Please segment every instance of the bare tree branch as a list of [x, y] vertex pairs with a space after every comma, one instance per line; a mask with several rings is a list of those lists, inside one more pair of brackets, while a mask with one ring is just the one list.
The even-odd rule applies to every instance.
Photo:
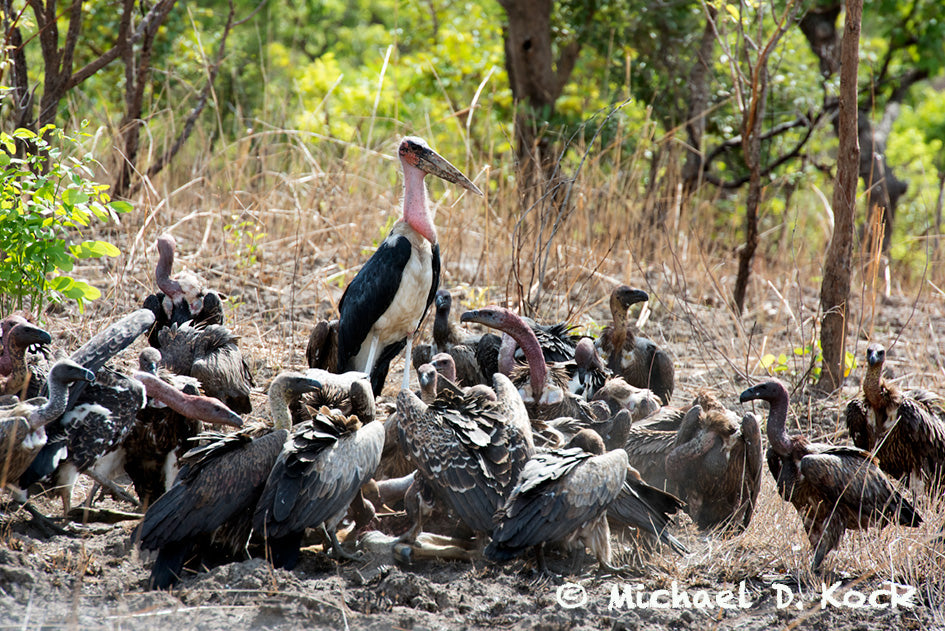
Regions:
[[177, 0], [161, 0], [152, 6], [131, 35], [125, 42], [120, 39], [116, 44], [99, 57], [71, 75], [66, 85], [66, 89], [72, 88], [86, 80], [107, 65], [119, 57], [125, 44], [132, 46], [138, 42], [155, 21], [160, 25]]
[[[168, 164], [179, 151], [192, 133], [195, 124], [206, 105], [212, 92], [214, 83], [225, 55], [227, 39], [234, 25], [235, 8], [233, 0], [230, 0], [227, 21], [220, 39], [219, 46], [213, 63], [208, 69], [208, 77], [196, 103], [187, 116], [183, 129], [174, 142], [147, 171], [147, 178], [154, 177]], [[135, 184], [135, 189], [140, 186], [140, 182]]]

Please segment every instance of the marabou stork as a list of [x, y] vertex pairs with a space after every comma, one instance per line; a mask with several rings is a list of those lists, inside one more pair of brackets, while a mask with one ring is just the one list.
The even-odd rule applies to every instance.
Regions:
[[[395, 223], [391, 232], [346, 288], [339, 304], [338, 347], [338, 372], [356, 370], [370, 373], [373, 393], [380, 394], [391, 362], [405, 346], [408, 363], [411, 356], [412, 339], [432, 302], [439, 283], [440, 263], [439, 247], [431, 210], [428, 204], [424, 176], [432, 174], [481, 195], [481, 191], [455, 167], [429, 147], [425, 141], [416, 137], [406, 137], [400, 143], [398, 152], [404, 173], [403, 217]], [[405, 364], [404, 389], [409, 388], [409, 364]]]

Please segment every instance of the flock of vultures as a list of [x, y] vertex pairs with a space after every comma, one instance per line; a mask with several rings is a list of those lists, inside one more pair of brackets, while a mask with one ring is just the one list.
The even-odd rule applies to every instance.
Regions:
[[[70, 354], [22, 313], [3, 318], [0, 366], [0, 480], [13, 496], [9, 509], [23, 505], [48, 534], [62, 529], [28, 503], [31, 492], [58, 492], [68, 516], [76, 477], [88, 474], [100, 488], [144, 511], [133, 539], [152, 556], [151, 586], [164, 589], [212, 565], [263, 555], [276, 567], [294, 568], [307, 537], [322, 536], [326, 552], [340, 559], [359, 558], [358, 536], [380, 538], [398, 559], [483, 557], [496, 563], [531, 554], [545, 572], [545, 549], [588, 548], [603, 569], [614, 570], [610, 530], [631, 534], [652, 554], [688, 554], [672, 533], [675, 513], [685, 510], [698, 527], [723, 537], [746, 529], [756, 508], [763, 471], [761, 425], [756, 414], [727, 410], [708, 389], [682, 407], [673, 407], [674, 359], [650, 340], [638, 336], [626, 317], [629, 306], [649, 299], [645, 292], [620, 285], [611, 294], [612, 321], [596, 339], [577, 336], [566, 323], [538, 323], [496, 305], [451, 316], [451, 292], [439, 288], [440, 255], [423, 177], [431, 173], [481, 195], [474, 183], [417, 137], [407, 137], [398, 146], [405, 179], [403, 217], [350, 283], [339, 304], [338, 319], [319, 322], [310, 334], [308, 369], [278, 373], [267, 388], [270, 423], [243, 424], [255, 382], [234, 335], [225, 327], [222, 300], [193, 273], [172, 271], [176, 245], [170, 234], [158, 237], [157, 290], [143, 305]], [[861, 395], [847, 406], [846, 420], [854, 446], [815, 443], [785, 430], [790, 395], [782, 383], [769, 379], [742, 392], [739, 400], [768, 402], [766, 461], [782, 499], [795, 505], [809, 536], [815, 573], [847, 529], [921, 524], [921, 516], [899, 489], [904, 483], [928, 493], [937, 487], [945, 453], [945, 407], [941, 398], [927, 391], [903, 391], [883, 378], [884, 348], [871, 344]], [[392, 360], [405, 355], [403, 384], [389, 415], [378, 406]], [[109, 361], [143, 335], [148, 342], [132, 375], [109, 367]], [[433, 317], [432, 343], [413, 338], [426, 317]], [[340, 543], [336, 532], [342, 524], [355, 535]], [[134, 492], [115, 482], [127, 474]], [[420, 390], [410, 389], [411, 364]]]

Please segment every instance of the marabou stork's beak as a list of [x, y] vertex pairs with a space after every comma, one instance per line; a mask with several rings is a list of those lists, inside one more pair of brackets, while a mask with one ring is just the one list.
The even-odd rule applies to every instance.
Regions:
[[405, 137], [401, 143], [399, 150], [400, 155], [414, 166], [424, 172], [459, 185], [476, 194], [482, 196], [482, 191], [458, 169], [436, 152], [422, 139], [415, 137]]

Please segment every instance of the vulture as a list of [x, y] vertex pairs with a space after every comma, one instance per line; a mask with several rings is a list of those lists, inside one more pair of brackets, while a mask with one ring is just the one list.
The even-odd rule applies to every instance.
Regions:
[[185, 270], [172, 278], [170, 274], [174, 263], [176, 242], [170, 234], [162, 234], [157, 239], [158, 260], [155, 272], [155, 280], [161, 292], [147, 296], [142, 306], [153, 313], [155, 317], [154, 323], [148, 333], [149, 344], [160, 349], [161, 343], [158, 335], [161, 330], [174, 324], [181, 325], [189, 321], [195, 326], [203, 324], [223, 324], [224, 317], [221, 299], [217, 293], [207, 288], [204, 280], [195, 273]]
[[321, 383], [300, 373], [286, 371], [276, 376], [269, 388], [269, 401], [273, 427], [249, 427], [232, 434], [206, 433], [196, 437], [205, 442], [184, 454], [180, 461], [181, 468], [173, 485], [148, 508], [138, 532], [141, 549], [159, 552], [152, 566], [149, 584], [152, 589], [167, 589], [179, 580], [185, 565], [191, 557], [201, 560], [218, 543], [227, 559], [235, 558], [245, 550], [252, 530], [253, 513], [271, 472], [291, 431], [290, 400], [322, 387]]
[[892, 477], [908, 482], [915, 489], [924, 489], [930, 492], [940, 488], [945, 479], [945, 401], [940, 396], [925, 390], [902, 391], [883, 376], [885, 349], [879, 343], [871, 343], [867, 350], [867, 371], [862, 383], [862, 394], [847, 405], [845, 418], [854, 446], [872, 453], [878, 460], [880, 468]]
[[380, 461], [385, 435], [383, 423], [374, 420], [374, 398], [369, 381], [360, 379], [351, 383], [350, 392], [354, 413], [350, 415], [323, 406], [310, 420], [295, 426], [271, 470], [253, 516], [253, 529], [265, 538], [273, 567], [293, 568], [297, 561], [302, 538], [306, 528], [319, 528], [336, 553], [344, 558], [354, 558], [341, 548], [334, 531], [363, 485], [372, 479]]
[[17, 480], [26, 470], [47, 441], [45, 426], [61, 417], [67, 405], [69, 385], [78, 382], [90, 382], [95, 380], [94, 374], [71, 360], [63, 359], [53, 365], [49, 372], [47, 379], [49, 395], [48, 399], [40, 397], [0, 407], [0, 487]]
[[572, 391], [583, 396], [590, 401], [600, 401], [606, 404], [611, 414], [615, 414], [622, 409], [628, 410], [635, 421], [647, 418], [656, 413], [662, 406], [661, 399], [651, 390], [630, 385], [623, 377], [616, 376], [603, 364], [591, 339], [584, 337], [579, 341], [575, 350], [576, 378], [573, 382], [577, 386]]
[[21, 316], [12, 315], [4, 318], [0, 325], [0, 332], [2, 332], [2, 353], [0, 353], [0, 395], [9, 394], [19, 395], [22, 399], [32, 375], [31, 370], [27, 363], [27, 351], [32, 347], [39, 347], [44, 354], [52, 340], [48, 332], [34, 325]]
[[[410, 359], [413, 336], [419, 328], [438, 287], [440, 272], [440, 253], [432, 213], [428, 203], [424, 177], [430, 173], [480, 195], [481, 191], [464, 175], [420, 138], [408, 136], [401, 141], [398, 151], [404, 174], [403, 216], [394, 225], [390, 233], [346, 288], [339, 303], [337, 373], [353, 370], [367, 372], [371, 377], [372, 388], [376, 396], [383, 389], [390, 363], [406, 347], [406, 356]], [[409, 388], [409, 371], [405, 362], [403, 389]]]
[[612, 371], [604, 364], [599, 355], [592, 339], [587, 337], [582, 337], [576, 345], [574, 356], [577, 371], [576, 388], [572, 391], [589, 399], [609, 380], [613, 377]]
[[[570, 377], [564, 364], [559, 363], [548, 366], [533, 330], [526, 321], [509, 310], [498, 306], [491, 306], [482, 309], [465, 312], [462, 316], [463, 322], [475, 322], [501, 330], [504, 335], [499, 362], [501, 372], [509, 371], [514, 385], [518, 388], [519, 393], [533, 422], [549, 421], [563, 417], [572, 418], [584, 426], [606, 422], [613, 418], [604, 403], [593, 405], [570, 391], [568, 383]], [[516, 345], [524, 352], [528, 367], [512, 366], [512, 348]], [[601, 433], [611, 434], [605, 426], [595, 426]], [[509, 344], [508, 340], [514, 340], [515, 344]], [[535, 428], [543, 427], [540, 423]]]
[[255, 383], [252, 373], [237, 344], [238, 338], [223, 325], [217, 324], [196, 327], [189, 323], [174, 324], [159, 331], [158, 338], [162, 355], [162, 365], [177, 374], [191, 376], [198, 380], [205, 394], [219, 399], [231, 409], [240, 414], [249, 414], [252, 410], [250, 392]]
[[453, 359], [455, 375], [449, 379], [458, 385], [467, 387], [475, 385], [488, 384], [492, 374], [497, 371], [485, 372], [489, 367], [480, 364], [479, 344], [484, 343], [486, 348], [489, 344], [498, 345], [499, 338], [493, 334], [475, 335], [467, 332], [450, 320], [452, 297], [448, 290], [442, 288], [436, 292], [434, 301], [433, 344], [418, 345], [413, 352], [412, 363], [416, 370], [421, 364], [431, 363], [435, 355], [443, 353], [450, 355]]
[[[200, 396], [199, 384], [194, 378], [174, 374], [159, 367], [161, 359], [160, 351], [153, 347], [146, 347], [139, 356], [139, 372], [134, 376], [144, 384], [148, 397], [147, 405], [138, 411], [134, 427], [122, 443], [124, 468], [131, 479], [140, 503], [147, 507], [171, 486], [177, 474], [179, 460], [190, 447], [190, 439], [204, 431], [204, 422], [239, 427], [242, 419], [217, 399]], [[154, 396], [157, 389], [165, 390], [164, 385], [178, 393], [168, 391], [159, 396]], [[172, 404], [166, 403], [170, 397], [178, 401]]]
[[597, 343], [598, 348], [608, 367], [614, 374], [621, 376], [631, 385], [652, 390], [666, 406], [669, 402], [674, 388], [674, 369], [672, 360], [665, 350], [661, 349], [651, 340], [635, 335], [632, 325], [627, 320], [627, 310], [631, 305], [648, 300], [649, 296], [644, 291], [621, 285], [613, 290], [610, 299], [610, 306], [613, 322], [603, 329]]
[[782, 498], [792, 503], [802, 519], [813, 553], [812, 572], [819, 572], [825, 556], [838, 545], [846, 529], [867, 529], [871, 526], [882, 527], [891, 523], [914, 527], [922, 523], [921, 516], [909, 501], [901, 495], [870, 453], [859, 448], [810, 442], [804, 435], [788, 436], [785, 428], [789, 399], [785, 386], [777, 380], [769, 380], [741, 392], [740, 401], [761, 400], [769, 402], [767, 433], [769, 444], [766, 456], [769, 468]]
[[79, 473], [87, 472], [114, 494], [130, 502], [136, 501], [111, 482], [107, 475], [96, 475], [100, 471], [110, 471], [115, 460], [110, 456], [121, 444], [135, 423], [135, 416], [145, 401], [144, 387], [140, 383], [105, 366], [108, 361], [127, 347], [154, 323], [154, 315], [146, 309], [139, 309], [105, 328], [70, 356], [71, 360], [89, 370], [96, 376], [94, 382], [79, 381], [70, 390], [64, 413], [46, 427], [47, 441], [17, 482], [21, 489], [28, 489], [34, 483], [55, 480], [63, 503], [64, 515], [70, 513], [72, 488]]
[[606, 453], [603, 441], [593, 430], [583, 429], [573, 436], [565, 448], [536, 453], [527, 461], [511, 494], [496, 514], [492, 539], [483, 554], [494, 561], [507, 560], [536, 547], [540, 569], [547, 572], [541, 547], [548, 542], [580, 543], [590, 549], [598, 561], [602, 570], [614, 571], [607, 514], [608, 508], [620, 499], [619, 516], [669, 543], [678, 552], [685, 553], [685, 548], [664, 530], [669, 520], [668, 514], [650, 505], [646, 497], [667, 501], [672, 514], [682, 505], [678, 500], [641, 482], [637, 476], [628, 479], [629, 468], [626, 451], [618, 449]]
[[762, 472], [762, 455], [760, 425], [757, 417], [749, 411], [740, 420], [737, 414], [726, 409], [709, 392], [703, 392], [696, 403], [686, 413], [665, 458], [666, 475], [674, 483], [680, 498], [686, 502], [686, 510], [701, 530], [719, 527], [724, 531], [736, 533], [747, 528], [757, 501]]
[[[422, 529], [422, 519], [436, 503], [452, 511], [469, 530], [475, 533], [492, 532], [494, 512], [504, 503], [525, 463], [534, 450], [528, 418], [517, 392], [507, 377], [498, 373], [493, 378], [493, 388], [478, 386], [460, 394], [445, 389], [428, 405], [410, 390], [402, 390], [397, 397], [399, 443], [417, 468], [415, 493], [407, 492], [408, 517], [414, 512], [412, 528], [401, 539], [411, 544]], [[435, 369], [426, 364], [422, 373]]]

